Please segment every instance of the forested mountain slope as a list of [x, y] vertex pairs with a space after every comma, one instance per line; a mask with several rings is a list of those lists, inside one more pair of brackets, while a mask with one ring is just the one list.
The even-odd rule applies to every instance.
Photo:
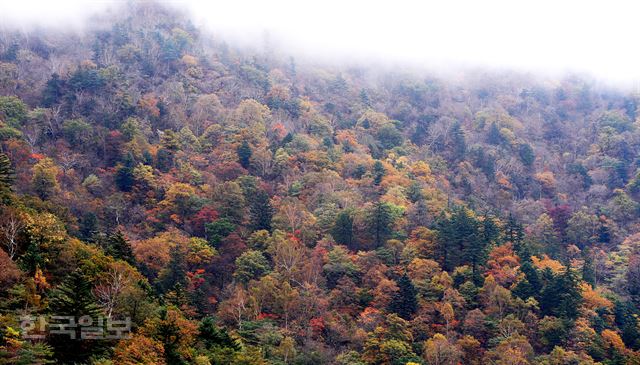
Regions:
[[[125, 16], [96, 18], [80, 34], [49, 30], [22, 32], [5, 29], [0, 35], [0, 349], [0, 364], [165, 364], [640, 364], [640, 346], [640, 203], [638, 94], [599, 85], [586, 77], [545, 78], [508, 72], [465, 72], [455, 77], [380, 67], [322, 65], [290, 57], [285, 50], [248, 51], [193, 26], [185, 16], [150, 2], [129, 5]], [[75, 339], [46, 330], [44, 339], [25, 339], [24, 315], [131, 318], [132, 336], [128, 339]]]

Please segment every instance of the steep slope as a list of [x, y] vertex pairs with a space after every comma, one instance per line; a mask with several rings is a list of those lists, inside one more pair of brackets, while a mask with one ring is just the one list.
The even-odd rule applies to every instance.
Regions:
[[[5, 32], [0, 42], [0, 140], [4, 159], [0, 159], [3, 249], [0, 254], [1, 361], [8, 363], [52, 358], [61, 363], [328, 364], [566, 364], [630, 364], [640, 361], [637, 320], [640, 289], [638, 233], [639, 196], [637, 94], [603, 87], [585, 77], [571, 76], [558, 80], [506, 72], [468, 72], [457, 78], [363, 66], [333, 67], [295, 59], [277, 51], [252, 51], [236, 48], [193, 26], [185, 16], [152, 3], [139, 3], [128, 7], [125, 17], [99, 17], [81, 34], [46, 32]], [[129, 340], [77, 340], [78, 351], [66, 351], [71, 340], [49, 332], [43, 344], [20, 338], [19, 314], [131, 317], [134, 335]]]

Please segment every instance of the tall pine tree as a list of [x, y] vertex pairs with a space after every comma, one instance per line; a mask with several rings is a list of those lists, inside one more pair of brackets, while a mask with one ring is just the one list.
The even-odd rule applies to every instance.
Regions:
[[269, 195], [264, 190], [256, 190], [252, 196], [247, 197], [249, 204], [249, 212], [251, 228], [255, 231], [258, 230], [265, 230], [270, 231], [272, 219], [274, 212], [274, 210], [271, 204]]
[[160, 285], [160, 289], [165, 293], [173, 289], [179, 291], [187, 285], [187, 270], [185, 254], [179, 245], [174, 245], [170, 250], [170, 260], [166, 268], [162, 271], [159, 283]]
[[575, 272], [568, 267], [563, 273], [557, 274], [553, 274], [550, 269], [546, 269], [543, 273], [544, 286], [540, 296], [540, 304], [541, 310], [544, 315], [552, 315], [567, 320], [573, 320], [579, 315], [579, 308], [582, 301], [581, 291], [579, 287], [579, 281]]
[[374, 185], [378, 186], [382, 181], [383, 178], [386, 173], [384, 166], [380, 161], [376, 160], [373, 166], [373, 169], [372, 173]]
[[135, 182], [133, 172], [135, 165], [135, 161], [133, 156], [130, 152], [125, 158], [124, 163], [117, 169], [115, 177], [115, 182], [118, 188], [122, 191], [127, 192], [131, 190]]
[[538, 300], [540, 297], [540, 292], [542, 288], [542, 284], [537, 269], [534, 267], [529, 255], [521, 257], [522, 262], [519, 270], [524, 274], [524, 278], [519, 282], [513, 290], [513, 294], [525, 300], [532, 297]]
[[[92, 293], [90, 281], [84, 276], [80, 269], [76, 269], [67, 276], [63, 282], [53, 291], [49, 306], [49, 311], [52, 316], [64, 316], [73, 317], [76, 324], [81, 316], [91, 316], [94, 325], [97, 324], [98, 317], [102, 315], [102, 311], [96, 303]], [[51, 334], [49, 342], [54, 348], [57, 361], [64, 364], [69, 363], [84, 363], [104, 345], [103, 341], [97, 340], [81, 339], [81, 327], [77, 326], [73, 329], [75, 332], [75, 339], [71, 339], [70, 335], [66, 334]], [[70, 323], [66, 320], [62, 320], [61, 323]]]
[[238, 157], [239, 162], [243, 168], [248, 169], [250, 166], [250, 160], [252, 155], [252, 151], [250, 146], [248, 142], [246, 140], [241, 143], [241, 144], [236, 150]]
[[516, 253], [521, 254], [523, 247], [524, 232], [522, 224], [519, 223], [511, 213], [510, 213], [508, 217], [507, 224], [504, 230], [504, 237], [505, 241], [512, 243]]
[[[464, 207], [459, 206], [453, 208], [450, 217], [441, 216], [438, 223], [438, 240], [441, 259], [443, 266], [446, 270], [451, 270], [458, 266], [465, 264], [469, 264], [475, 277], [478, 272], [478, 267], [484, 264], [486, 257], [488, 242], [483, 239], [484, 236], [477, 219], [470, 214]], [[487, 231], [487, 237], [491, 238], [492, 234]]]
[[3, 203], [7, 203], [12, 189], [12, 185], [15, 179], [15, 172], [13, 168], [10, 160], [6, 154], [0, 152], [0, 199]]
[[403, 318], [409, 320], [417, 310], [418, 305], [416, 296], [418, 292], [408, 276], [405, 273], [397, 282], [399, 290], [394, 295], [389, 306], [389, 310], [397, 314]]
[[344, 210], [337, 215], [334, 225], [331, 230], [331, 234], [334, 239], [336, 243], [347, 246], [351, 249], [354, 249], [353, 228], [353, 219], [348, 211]]
[[392, 232], [393, 217], [392, 210], [388, 203], [377, 201], [369, 210], [367, 216], [367, 224], [368, 231], [372, 238], [373, 242], [374, 248], [380, 247], [386, 243]]
[[463, 160], [466, 150], [466, 142], [464, 132], [459, 121], [456, 121], [452, 126], [450, 130], [449, 143], [453, 159], [454, 160]]
[[133, 265], [135, 264], [135, 259], [132, 248], [130, 244], [126, 239], [123, 233], [119, 230], [114, 233], [108, 236], [105, 245], [105, 252], [109, 255], [117, 259], [120, 259], [129, 263]]

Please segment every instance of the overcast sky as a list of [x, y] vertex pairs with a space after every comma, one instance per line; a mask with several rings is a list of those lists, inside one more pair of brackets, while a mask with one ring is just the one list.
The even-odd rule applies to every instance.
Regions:
[[[543, 0], [504, 1], [500, 0], [449, 0], [445, 1], [371, 0], [366, 1], [330, 0], [313, 1], [291, 0], [232, 0], [226, 1], [204, 0], [166, 1], [190, 12], [196, 24], [205, 25], [227, 38], [239, 42], [258, 42], [264, 39], [265, 30], [278, 46], [291, 53], [304, 52], [312, 57], [363, 59], [382, 59], [393, 63], [404, 62], [412, 64], [503, 67], [528, 71], [575, 72], [589, 72], [600, 78], [616, 81], [640, 80], [640, 52], [637, 19], [640, 15], [640, 2], [612, 0], [603, 1]], [[92, 13], [113, 5], [118, 1], [61, 0], [0, 0], [0, 22], [63, 27], [71, 25], [78, 26]]]

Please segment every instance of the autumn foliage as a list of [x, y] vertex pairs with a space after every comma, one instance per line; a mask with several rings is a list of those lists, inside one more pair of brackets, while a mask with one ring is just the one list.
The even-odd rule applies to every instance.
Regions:
[[[524, 75], [473, 72], [454, 79], [417, 72], [398, 73], [373, 67], [335, 67], [297, 60], [263, 46], [260, 51], [237, 48], [195, 26], [181, 14], [151, 2], [131, 2], [125, 16], [105, 14], [79, 38], [56, 32], [4, 31], [0, 43], [0, 364], [374, 364], [378, 365], [537, 364], [637, 364], [640, 360], [640, 198], [638, 96], [575, 76], [550, 80]], [[23, 337], [20, 316], [80, 315], [131, 318], [131, 337], [82, 342], [51, 335], [36, 341]]]

